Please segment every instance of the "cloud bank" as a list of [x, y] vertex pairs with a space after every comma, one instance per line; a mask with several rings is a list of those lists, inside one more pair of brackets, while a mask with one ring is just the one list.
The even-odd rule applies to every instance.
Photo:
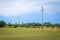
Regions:
[[50, 14], [54, 13], [58, 11], [60, 11], [60, 7], [59, 9], [60, 5], [60, 1], [58, 0], [0, 0], [0, 15], [10, 16], [13, 15], [11, 16], [16, 15], [20, 15], [25, 14], [36, 11], [41, 11], [41, 6], [45, 6], [44, 7], [45, 12], [44, 10], [45, 13], [50, 13]]

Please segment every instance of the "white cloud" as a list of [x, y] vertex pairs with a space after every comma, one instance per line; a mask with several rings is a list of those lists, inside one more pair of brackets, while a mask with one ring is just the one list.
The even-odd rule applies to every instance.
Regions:
[[36, 2], [30, 2], [24, 1], [26, 2], [22, 1], [16, 1], [18, 0], [14, 1], [10, 1], [2, 3], [0, 3], [0, 7], [1, 5], [0, 10], [0, 15], [1, 13], [4, 14], [10, 14], [8, 13], [12, 14], [16, 14], [20, 13], [20, 14], [24, 13], [28, 12], [27, 13], [32, 11], [36, 9], [37, 9], [37, 8], [34, 3]]
[[[2, 2], [4, 1], [0, 2], [0, 14], [3, 15], [20, 15], [18, 14], [22, 15], [20, 14], [25, 14], [30, 12], [40, 10], [40, 6], [44, 5], [45, 9], [45, 11], [51, 12], [52, 10], [52, 8], [56, 10], [57, 9], [58, 11], [58, 6], [54, 7], [54, 5], [50, 4], [48, 6], [48, 3], [55, 2], [59, 2], [59, 0], [5, 0], [7, 1]], [[60, 7], [60, 6], [59, 5], [59, 7]]]

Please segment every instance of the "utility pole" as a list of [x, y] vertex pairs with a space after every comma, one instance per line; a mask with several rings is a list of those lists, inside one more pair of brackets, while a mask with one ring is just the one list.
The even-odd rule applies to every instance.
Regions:
[[43, 24], [43, 16], [44, 8], [45, 7], [41, 6], [42, 10], [41, 9], [42, 13], [42, 29], [44, 27]]

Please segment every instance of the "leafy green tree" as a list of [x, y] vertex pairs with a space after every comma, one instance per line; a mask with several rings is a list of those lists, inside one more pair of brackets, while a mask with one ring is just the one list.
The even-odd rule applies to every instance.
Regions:
[[17, 28], [18, 26], [19, 25], [14, 25], [14, 28]]
[[19, 26], [16, 22], [13, 26], [15, 27], [13, 28], [17, 28]]
[[49, 27], [51, 26], [51, 23], [50, 22], [46, 22], [45, 21], [44, 26]]
[[0, 21], [0, 27], [4, 27], [6, 24], [4, 21]]
[[60, 27], [60, 24], [55, 24], [56, 27]]
[[55, 24], [51, 24], [51, 27], [54, 28], [55, 26]]
[[13, 25], [10, 23], [8, 23], [8, 26], [11, 27]]

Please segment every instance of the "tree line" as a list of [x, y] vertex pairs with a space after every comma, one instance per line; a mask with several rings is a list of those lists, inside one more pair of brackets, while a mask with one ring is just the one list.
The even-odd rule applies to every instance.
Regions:
[[[8, 24], [4, 21], [0, 21], [0, 28], [8, 26], [9, 27], [15, 27], [13, 28], [21, 27], [25, 27], [29, 28], [30, 27], [34, 28], [38, 28], [42, 26], [42, 25], [41, 23], [33, 23], [35, 22], [31, 23], [27, 23], [17, 24], [18, 23], [14, 24], [8, 23]], [[56, 27], [60, 27], [60, 24], [53, 24], [50, 22], [46, 22], [44, 23], [43, 24], [43, 26], [46, 27], [52, 27], [52, 28]]]

